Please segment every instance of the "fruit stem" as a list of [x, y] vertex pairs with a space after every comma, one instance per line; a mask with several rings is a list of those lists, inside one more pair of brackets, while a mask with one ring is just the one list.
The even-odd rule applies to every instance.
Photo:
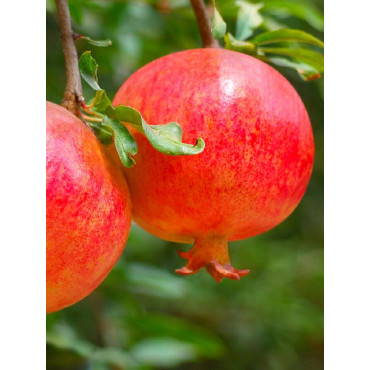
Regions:
[[211, 32], [211, 23], [208, 11], [206, 6], [203, 0], [190, 0], [194, 12], [196, 17], [204, 48], [219, 48], [219, 43], [213, 36]]
[[82, 118], [87, 121], [92, 122], [98, 122], [98, 123], [102, 122], [102, 118], [94, 117], [92, 117], [88, 115], [82, 113]]
[[61, 105], [78, 117], [80, 117], [80, 106], [84, 99], [82, 93], [81, 79], [78, 66], [78, 57], [74, 40], [75, 33], [72, 31], [70, 14], [68, 6], [67, 0], [55, 0], [59, 21], [61, 33], [63, 50], [65, 61], [67, 81], [63, 100]]
[[176, 270], [176, 272], [182, 275], [187, 275], [194, 274], [203, 267], [205, 267], [212, 277], [218, 282], [219, 282], [225, 277], [235, 280], [239, 280], [239, 278], [248, 274], [250, 270], [238, 270], [231, 266], [228, 249], [228, 243], [225, 237], [208, 237], [206, 238], [202, 238], [196, 239], [193, 247], [187, 252], [178, 251], [178, 254], [182, 257], [189, 260], [186, 266], [180, 269]]

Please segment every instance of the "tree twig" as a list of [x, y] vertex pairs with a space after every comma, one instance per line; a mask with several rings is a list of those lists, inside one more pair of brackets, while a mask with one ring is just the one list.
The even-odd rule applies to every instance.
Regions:
[[204, 48], [215, 48], [219, 47], [219, 43], [213, 36], [211, 32], [211, 23], [207, 8], [203, 0], [190, 0], [195, 14], [202, 39]]
[[78, 57], [74, 41], [74, 37], [75, 33], [72, 31], [70, 15], [67, 0], [55, 0], [61, 32], [63, 50], [65, 61], [67, 81], [62, 105], [71, 112], [77, 116], [80, 116], [80, 105], [83, 100], [81, 80], [78, 65]]

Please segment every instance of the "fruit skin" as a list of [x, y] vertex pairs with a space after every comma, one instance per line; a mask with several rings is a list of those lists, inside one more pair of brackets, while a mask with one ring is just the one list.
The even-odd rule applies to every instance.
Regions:
[[135, 157], [137, 164], [125, 172], [132, 199], [134, 220], [147, 231], [166, 240], [188, 243], [195, 241], [195, 245], [190, 252], [179, 254], [189, 259], [188, 266], [176, 272], [184, 274], [195, 273], [204, 265], [218, 282], [225, 276], [236, 280], [249, 271], [237, 271], [231, 267], [227, 249], [227, 241], [247, 238], [267, 231], [280, 223], [293, 212], [304, 194], [311, 174], [314, 156], [314, 145], [311, 125], [305, 108], [299, 96], [289, 82], [278, 72], [266, 64], [248, 55], [221, 49], [198, 49], [175, 53], [153, 61], [136, 72], [124, 83], [116, 95], [113, 104], [128, 105], [140, 111], [146, 121], [152, 125], [175, 121], [183, 127], [183, 142], [194, 142], [196, 137], [203, 137], [206, 147], [202, 153], [194, 156], [176, 157], [167, 156], [154, 150], [144, 136], [136, 130], [131, 130], [138, 145], [138, 153]]
[[111, 270], [123, 251], [129, 232], [131, 220], [131, 203], [127, 186], [121, 171], [108, 156], [93, 134], [85, 124], [64, 108], [52, 103], [46, 102], [46, 134], [47, 140], [46, 155], [46, 222], [47, 258], [46, 269], [47, 313], [56, 311], [73, 304], [90, 294], [103, 280]]

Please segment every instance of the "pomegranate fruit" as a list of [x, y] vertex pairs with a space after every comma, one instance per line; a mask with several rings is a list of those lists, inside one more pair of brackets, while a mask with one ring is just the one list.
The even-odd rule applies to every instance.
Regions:
[[221, 49], [198, 49], [175, 53], [155, 60], [137, 71], [124, 83], [116, 95], [113, 104], [128, 105], [140, 111], [146, 121], [152, 125], [173, 121], [179, 122], [183, 130], [184, 143], [196, 137], [202, 137], [206, 145], [202, 153], [194, 156], [178, 157], [167, 156], [153, 149], [146, 138], [134, 129], [130, 130], [138, 145], [138, 153], [135, 158], [137, 164], [125, 172], [132, 199], [134, 220], [147, 231], [161, 238], [175, 242], [190, 243], [196, 241], [190, 252], [180, 252], [181, 256], [189, 260], [186, 266], [176, 272], [186, 275], [195, 273], [204, 265], [217, 282], [226, 277], [237, 280], [250, 270], [237, 270], [230, 265], [227, 241], [243, 239], [262, 233], [276, 226], [292, 213], [304, 194], [311, 174], [314, 156], [314, 145], [311, 124], [304, 105], [293, 87], [281, 74], [266, 64], [248, 55]]
[[129, 232], [131, 220], [131, 203], [126, 183], [121, 171], [109, 157], [93, 134], [85, 124], [63, 107], [46, 102], [46, 136], [47, 140], [46, 155], [46, 230], [47, 250], [46, 275], [47, 313], [59, 310], [75, 303], [90, 294], [103, 280], [115, 264], [124, 248]]

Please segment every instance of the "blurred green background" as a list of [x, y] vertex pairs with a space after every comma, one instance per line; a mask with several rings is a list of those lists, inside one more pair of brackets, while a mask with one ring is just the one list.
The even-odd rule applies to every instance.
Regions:
[[[275, 229], [251, 239], [230, 243], [231, 261], [236, 268], [250, 268], [252, 273], [238, 282], [225, 280], [218, 284], [204, 271], [189, 277], [178, 276], [173, 271], [186, 263], [176, 253], [177, 249], [187, 250], [190, 246], [175, 244], [161, 240], [145, 232], [133, 224], [124, 253], [105, 281], [90, 296], [73, 306], [56, 313], [47, 315], [47, 369], [85, 370], [126, 369], [249, 369], [254, 370], [323, 369], [323, 79], [304, 83], [295, 71], [281, 68], [280, 72], [284, 74], [295, 87], [305, 103], [313, 125], [316, 147], [314, 171], [305, 196], [295, 212]], [[201, 43], [195, 19], [187, 0], [113, 1], [69, 0], [74, 31], [96, 39], [112, 39], [113, 45], [107, 48], [97, 48], [83, 40], [77, 41], [78, 53], [90, 50], [99, 65], [99, 82], [111, 98], [127, 77], [144, 64], [164, 55], [180, 50], [200, 47]], [[258, 32], [286, 27], [304, 30], [323, 40], [323, 0], [265, 0], [261, 12], [264, 22]], [[65, 85], [64, 61], [54, 1], [47, 1], [47, 100], [60, 103]], [[234, 1], [218, 0], [217, 5], [230, 30], [234, 30], [237, 11]], [[84, 98], [92, 98], [92, 91], [84, 84]]]

